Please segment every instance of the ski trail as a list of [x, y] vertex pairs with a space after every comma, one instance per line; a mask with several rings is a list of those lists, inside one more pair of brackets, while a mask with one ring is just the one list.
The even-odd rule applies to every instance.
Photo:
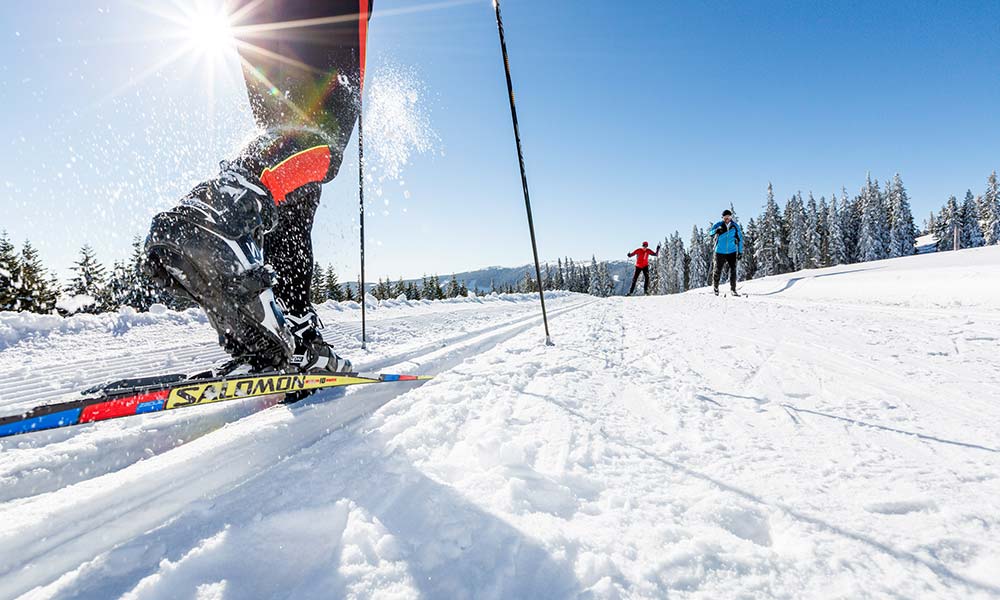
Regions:
[[[193, 411], [174, 411], [40, 432], [0, 442], [0, 484], [0, 502], [46, 492], [123, 468], [140, 460], [149, 458], [212, 432], [232, 421], [274, 405], [277, 397], [265, 397], [201, 407]], [[357, 361], [357, 369], [372, 372], [396, 366], [404, 370], [414, 365], [406, 361], [427, 355], [440, 348], [461, 343], [498, 327], [520, 324], [536, 319], [537, 315], [523, 313], [524, 307], [518, 307], [514, 314], [500, 313], [501, 321], [495, 321], [496, 315], [466, 319], [457, 335], [440, 335], [463, 318], [452, 315], [435, 316], [421, 321], [421, 326], [408, 331], [416, 345], [412, 349], [392, 355]], [[108, 374], [97, 367], [90, 383], [108, 379]], [[374, 328], [386, 327], [385, 322], [376, 321]], [[406, 318], [399, 317], [390, 320], [390, 324]], [[428, 343], [419, 343], [424, 338], [434, 339]], [[222, 354], [213, 344], [212, 353]], [[109, 444], [115, 451], [108, 453]]]
[[[194, 501], [204, 502], [222, 492], [259, 476], [286, 458], [307, 448], [336, 429], [402, 395], [415, 384], [400, 384], [348, 389], [344, 395], [329, 402], [312, 401], [297, 411], [294, 405], [255, 414], [164, 453], [122, 469], [32, 498], [30, 503], [15, 500], [0, 507], [0, 597], [12, 597], [51, 582], [49, 575], [20, 565], [46, 563], [46, 572], [67, 572], [135, 536], [169, 521]], [[539, 325], [541, 317], [537, 315], [511, 325], [499, 326], [464, 341], [406, 360], [419, 368], [418, 374], [433, 374]], [[553, 319], [588, 304], [582, 303], [551, 311]]]

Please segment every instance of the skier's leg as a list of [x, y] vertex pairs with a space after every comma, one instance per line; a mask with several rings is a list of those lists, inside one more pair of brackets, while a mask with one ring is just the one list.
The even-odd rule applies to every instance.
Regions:
[[712, 277], [713, 290], [717, 293], [721, 276], [722, 266], [725, 261], [725, 256], [716, 252], [714, 255], [714, 267]]
[[642, 268], [642, 272], [644, 279], [644, 295], [648, 295], [649, 291], [649, 280], [650, 282], [649, 273], [649, 269], [648, 265]]
[[632, 295], [635, 289], [638, 279], [640, 272], [640, 268], [636, 266], [628, 295]]
[[737, 260], [736, 253], [727, 254], [727, 261], [729, 269], [729, 275], [731, 290], [736, 293], [737, 285]]

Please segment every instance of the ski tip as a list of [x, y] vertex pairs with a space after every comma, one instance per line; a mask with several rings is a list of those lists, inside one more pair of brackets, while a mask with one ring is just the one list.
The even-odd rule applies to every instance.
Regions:
[[433, 376], [421, 375], [391, 374], [389, 373], [382, 373], [377, 375], [377, 379], [384, 382], [409, 381], [425, 381], [433, 379]]

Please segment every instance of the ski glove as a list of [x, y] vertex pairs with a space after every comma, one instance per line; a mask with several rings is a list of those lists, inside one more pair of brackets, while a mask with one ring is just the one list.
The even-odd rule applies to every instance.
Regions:
[[741, 260], [743, 255], [741, 252], [737, 252], [737, 260]]

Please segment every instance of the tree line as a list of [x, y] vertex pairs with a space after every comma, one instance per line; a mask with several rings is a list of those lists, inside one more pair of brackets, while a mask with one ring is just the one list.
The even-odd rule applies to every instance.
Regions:
[[[773, 186], [769, 183], [763, 212], [744, 224], [733, 209], [735, 219], [742, 224], [745, 238], [743, 258], [738, 264], [739, 279], [751, 279], [801, 270], [872, 261], [915, 254], [917, 234], [908, 195], [899, 173], [882, 186], [869, 175], [857, 194], [851, 195], [843, 188], [828, 200], [823, 196], [817, 201], [811, 192], [805, 199], [800, 191], [792, 195], [781, 208], [775, 198]], [[953, 248], [953, 231], [958, 230], [962, 248], [1000, 243], [1000, 197], [997, 190], [997, 177], [994, 171], [988, 178], [985, 192], [976, 198], [970, 190], [960, 205], [953, 195], [937, 215], [931, 214], [924, 232], [936, 234], [938, 251]], [[694, 225], [688, 247], [677, 231], [665, 238], [660, 255], [651, 269], [651, 288], [660, 294], [677, 293], [710, 284], [713, 268], [714, 241], [706, 235], [707, 230]]]

